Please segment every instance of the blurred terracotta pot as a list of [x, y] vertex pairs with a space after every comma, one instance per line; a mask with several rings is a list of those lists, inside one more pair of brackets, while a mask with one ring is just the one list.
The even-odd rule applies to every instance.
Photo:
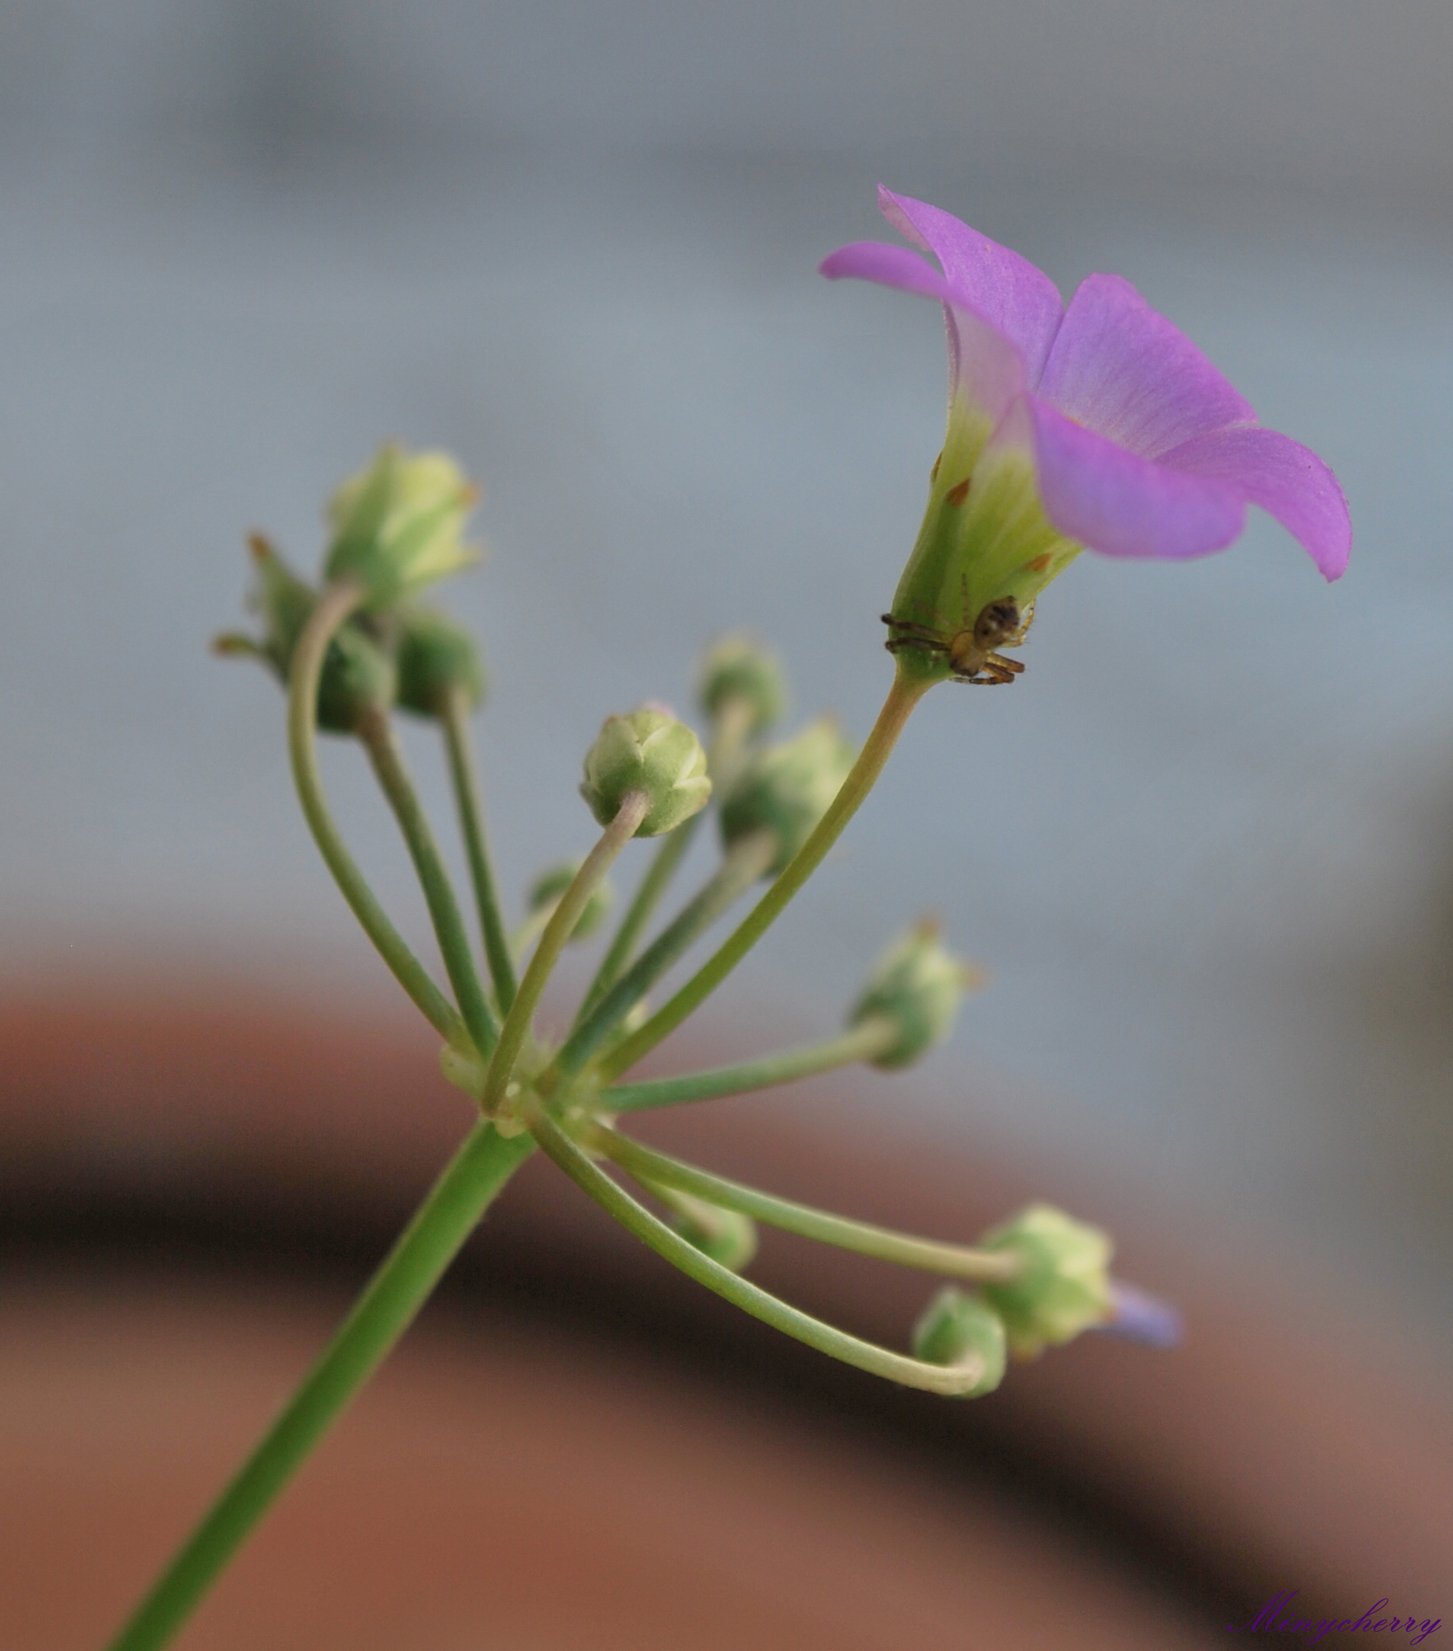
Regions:
[[[1177, 1288], [1196, 1332], [1188, 1350], [1163, 1358], [1094, 1338], [1024, 1371], [993, 1399], [965, 1407], [883, 1387], [785, 1343], [663, 1268], [538, 1162], [512, 1185], [435, 1306], [307, 1468], [179, 1643], [190, 1647], [509, 1648], [842, 1648], [1211, 1645], [1279, 1590], [1340, 1613], [1385, 1594], [1437, 1615], [1452, 1519], [1449, 1410], [1381, 1367], [1361, 1368], [1338, 1323], [1314, 1324], [1270, 1297], [1222, 1299], [1214, 1273], [1129, 1232], [1129, 1271]], [[458, 1098], [435, 1078], [433, 1043], [408, 1020], [311, 1015], [234, 985], [188, 981], [33, 996], [14, 989], [0, 1008], [7, 1286], [0, 1307], [0, 1645], [68, 1651], [98, 1644], [270, 1416], [467, 1122]], [[1035, 1187], [1033, 1167], [910, 1162], [874, 1143], [793, 1133], [779, 1104], [743, 1101], [659, 1120], [653, 1133], [695, 1155], [810, 1197], [949, 1235], [971, 1230]], [[925, 1291], [888, 1268], [773, 1243], [757, 1269], [766, 1283], [877, 1336], [899, 1340]], [[1054, 1195], [1107, 1216], [1104, 1188]]]

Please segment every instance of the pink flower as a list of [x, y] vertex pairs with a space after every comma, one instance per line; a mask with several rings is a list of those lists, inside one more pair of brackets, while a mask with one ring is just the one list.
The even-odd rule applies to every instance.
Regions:
[[1195, 346], [1119, 276], [1089, 275], [1065, 307], [1050, 279], [1020, 256], [988, 239], [941, 209], [883, 190], [879, 202], [890, 224], [938, 261], [939, 270], [905, 247], [867, 242], [842, 247], [823, 262], [823, 275], [864, 279], [936, 299], [944, 305], [950, 348], [950, 421], [925, 528], [893, 607], [899, 621], [947, 635], [974, 622], [988, 604], [1007, 601], [1027, 615], [1039, 590], [1083, 547], [1118, 557], [1184, 558], [1224, 548], [1242, 532], [1248, 503], [1269, 511], [1302, 544], [1329, 581], [1344, 572], [1351, 542], [1347, 507], [1331, 470], [1306, 447], [1257, 423], [1255, 411]]

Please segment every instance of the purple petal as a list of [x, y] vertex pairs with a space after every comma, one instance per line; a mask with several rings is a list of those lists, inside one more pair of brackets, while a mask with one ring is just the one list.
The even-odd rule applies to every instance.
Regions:
[[1305, 548], [1328, 581], [1344, 573], [1350, 553], [1351, 531], [1347, 503], [1332, 471], [1312, 451], [1286, 436], [1258, 427], [1239, 427], [1197, 437], [1163, 455], [1163, 465], [1198, 476], [1218, 479], [1238, 488], [1246, 498], [1278, 519]]
[[1241, 490], [1217, 478], [1201, 476], [1150, 461], [1081, 426], [1036, 398], [1026, 398], [1032, 425], [1041, 496], [1049, 519], [1063, 534], [1101, 553], [1130, 557], [1183, 558], [1209, 553], [1228, 544], [1243, 530], [1245, 507]]
[[1025, 365], [1015, 344], [995, 327], [953, 283], [909, 249], [883, 243], [859, 242], [839, 248], [822, 262], [819, 272], [831, 279], [850, 278], [861, 279], [937, 300], [945, 306], [950, 346], [951, 385], [995, 425], [1026, 383]]
[[1118, 1280], [1111, 1280], [1112, 1319], [1098, 1328], [1144, 1345], [1160, 1348], [1169, 1348], [1178, 1345], [1183, 1336], [1183, 1322], [1180, 1312], [1173, 1305], [1150, 1293]]
[[942, 209], [879, 187], [879, 207], [888, 221], [908, 239], [937, 258], [946, 276], [970, 307], [1016, 344], [1025, 361], [1031, 384], [1037, 382], [1063, 312], [1060, 295], [1052, 280], [1025, 258], [986, 237]]
[[1188, 338], [1150, 307], [1130, 283], [1117, 276], [1090, 275], [1074, 293], [1052, 347], [1037, 393], [1078, 422], [1140, 455], [1153, 459], [1193, 437], [1234, 424], [1256, 423], [1253, 409]]

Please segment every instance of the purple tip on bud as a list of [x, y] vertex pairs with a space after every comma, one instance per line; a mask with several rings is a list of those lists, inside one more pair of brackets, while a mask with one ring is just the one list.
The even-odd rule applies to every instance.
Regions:
[[1182, 1338], [1183, 1322], [1179, 1309], [1151, 1293], [1113, 1279], [1110, 1288], [1113, 1317], [1099, 1328], [1143, 1345], [1164, 1349], [1178, 1345]]

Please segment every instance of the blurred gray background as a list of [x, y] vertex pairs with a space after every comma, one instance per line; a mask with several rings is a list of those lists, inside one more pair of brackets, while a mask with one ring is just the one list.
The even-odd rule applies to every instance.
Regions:
[[[545, 859], [584, 851], [592, 830], [574, 791], [580, 757], [602, 715], [651, 695], [689, 705], [694, 656], [712, 632], [743, 625], [781, 647], [803, 716], [828, 707], [865, 732], [890, 677], [877, 621], [914, 535], [942, 419], [942, 336], [930, 307], [813, 274], [833, 245], [878, 233], [875, 182], [936, 200], [1048, 268], [1066, 292], [1090, 269], [1124, 272], [1210, 352], [1263, 416], [1323, 452], [1345, 482], [1357, 530], [1352, 571], [1332, 588], [1265, 518], [1227, 554], [1175, 568], [1084, 559], [1047, 594], [1013, 695], [934, 694], [838, 854], [714, 1009], [721, 1047], [752, 1048], [833, 1025], [876, 949], [926, 907], [994, 977], [948, 1050], [880, 1095], [906, 1134], [1011, 1150], [1043, 1166], [1091, 1163], [1124, 1198], [1209, 1235], [1252, 1234], [1259, 1265], [1299, 1270], [1327, 1256], [1404, 1333], [1447, 1339], [1453, 1157], [1453, 556], [1450, 547], [1453, 7], [1445, 0], [923, 0], [709, 6], [530, 4], [21, 0], [4, 23], [0, 110], [5, 235], [0, 462], [6, 525], [0, 623], [0, 905], [6, 969], [80, 976], [96, 956], [223, 963], [384, 1004], [392, 992], [317, 863], [290, 797], [276, 688], [252, 669], [208, 660], [206, 639], [239, 619], [246, 529], [263, 526], [306, 565], [318, 554], [320, 500], [385, 437], [451, 448], [484, 482], [489, 565], [449, 598], [485, 635], [495, 686], [481, 735], [497, 854], [512, 892]], [[389, 903], [411, 909], [404, 859], [349, 749], [328, 752], [340, 809]], [[428, 742], [412, 742], [430, 796], [445, 797]]]

